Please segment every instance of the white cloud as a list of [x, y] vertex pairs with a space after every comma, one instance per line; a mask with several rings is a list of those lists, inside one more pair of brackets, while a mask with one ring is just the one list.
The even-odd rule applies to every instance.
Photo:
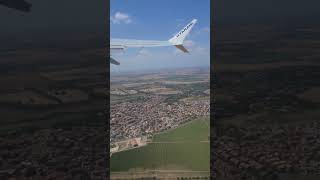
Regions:
[[210, 27], [204, 27], [195, 32], [195, 34], [199, 35], [203, 33], [210, 33]]
[[210, 27], [205, 27], [201, 29], [203, 30], [201, 31], [208, 32], [209, 34], [210, 30]]
[[144, 56], [149, 56], [153, 54], [148, 50], [144, 49], [142, 49], [138, 52], [138, 56], [141, 56], [139, 57]]
[[210, 54], [210, 50], [209, 49], [204, 47], [199, 46], [195, 48], [194, 47], [194, 51], [198, 54]]
[[132, 18], [128, 14], [120, 12], [116, 12], [113, 16], [110, 17], [111, 22], [114, 24], [122, 24], [120, 23], [128, 24], [132, 22]]
[[194, 41], [190, 40], [186, 40], [185, 39], [184, 44], [186, 47], [190, 47], [194, 46], [195, 42], [194, 44]]

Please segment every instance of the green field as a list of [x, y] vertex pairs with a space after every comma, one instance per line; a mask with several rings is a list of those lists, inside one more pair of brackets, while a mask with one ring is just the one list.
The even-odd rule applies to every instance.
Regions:
[[126, 151], [113, 154], [110, 160], [111, 171], [133, 171], [156, 170], [179, 170], [202, 171], [209, 171], [210, 163], [210, 151], [209, 134], [210, 132], [209, 117], [198, 119], [193, 121], [175, 129], [154, 136], [153, 142], [143, 147]]

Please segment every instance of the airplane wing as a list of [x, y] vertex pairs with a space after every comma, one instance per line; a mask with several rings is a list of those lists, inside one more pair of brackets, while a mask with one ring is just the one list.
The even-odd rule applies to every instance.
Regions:
[[[184, 52], [188, 52], [188, 51], [183, 45], [183, 43], [185, 39], [190, 32], [194, 25], [195, 25], [197, 21], [198, 20], [194, 19], [174, 36], [170, 39], [166, 41], [146, 40], [123, 39], [111, 39], [110, 43], [110, 47], [111, 53], [112, 54], [118, 51], [123, 51], [128, 48], [136, 48], [155, 47], [174, 46], [183, 51]], [[119, 65], [120, 63], [110, 57], [110, 63], [114, 64]]]
[[134, 48], [151, 47], [156, 47], [167, 46], [171, 46], [172, 44], [168, 41], [161, 41], [147, 40], [143, 40], [125, 39], [111, 39], [111, 48]]

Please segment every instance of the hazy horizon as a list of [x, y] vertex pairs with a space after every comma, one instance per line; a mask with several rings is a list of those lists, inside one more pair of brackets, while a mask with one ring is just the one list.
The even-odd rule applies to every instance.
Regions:
[[210, 71], [210, 66], [197, 66], [199, 67], [193, 66], [195, 67], [175, 67], [167, 68], [149, 69], [147, 71], [147, 69], [139, 71], [135, 70], [119, 71], [112, 72], [109, 77], [116, 76], [120, 75], [120, 76], [124, 75], [137, 74], [148, 74], [155, 73], [170, 72], [174, 71], [189, 70], [203, 70]]

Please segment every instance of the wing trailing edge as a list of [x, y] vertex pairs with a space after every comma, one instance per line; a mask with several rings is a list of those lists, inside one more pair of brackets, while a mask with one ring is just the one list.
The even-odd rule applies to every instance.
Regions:
[[110, 58], [110, 63], [116, 65], [120, 65], [120, 63], [111, 57]]

